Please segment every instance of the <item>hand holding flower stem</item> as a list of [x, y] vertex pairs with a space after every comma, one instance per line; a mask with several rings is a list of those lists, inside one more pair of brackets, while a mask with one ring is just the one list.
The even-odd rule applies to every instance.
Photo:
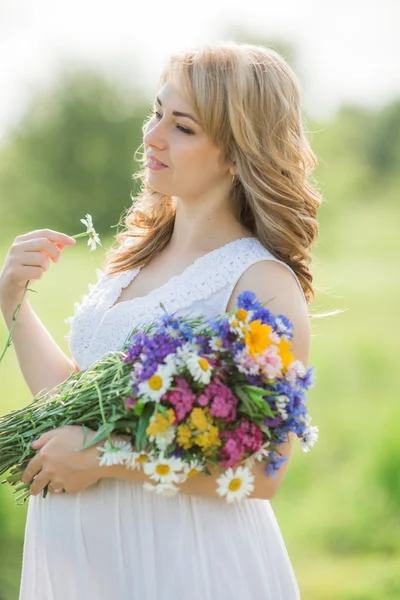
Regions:
[[[69, 237], [76, 239], [83, 237], [88, 237], [88, 245], [91, 251], [95, 250], [97, 244], [101, 246], [101, 242], [99, 236], [95, 230], [93, 224], [91, 215], [87, 214], [85, 219], [80, 220], [86, 227], [86, 231]], [[7, 340], [4, 348], [0, 356], [0, 364], [8, 348], [12, 343], [12, 337], [17, 320], [24, 301], [25, 296], [28, 290], [34, 292], [36, 292], [29, 287], [29, 279], [25, 284], [20, 303], [16, 307], [12, 316], [12, 322]]]

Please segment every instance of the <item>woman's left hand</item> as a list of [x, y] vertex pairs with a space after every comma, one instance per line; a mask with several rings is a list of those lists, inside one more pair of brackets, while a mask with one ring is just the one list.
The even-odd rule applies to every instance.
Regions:
[[[26, 483], [32, 482], [30, 487], [32, 495], [37, 495], [50, 483], [49, 491], [64, 490], [70, 493], [77, 493], [94, 484], [101, 478], [101, 470], [98, 462], [96, 445], [87, 449], [79, 451], [75, 450], [83, 444], [83, 428], [79, 426], [64, 426], [44, 433], [32, 443], [32, 448], [38, 451], [34, 458], [30, 460], [22, 476], [22, 481]], [[93, 438], [96, 433], [92, 430], [88, 430], [86, 442]]]

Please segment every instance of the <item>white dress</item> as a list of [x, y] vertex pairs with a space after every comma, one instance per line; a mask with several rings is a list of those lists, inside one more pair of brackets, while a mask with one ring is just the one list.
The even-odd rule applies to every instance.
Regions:
[[[26, 528], [20, 600], [294, 600], [300, 597], [293, 571], [270, 503], [265, 500], [251, 499], [228, 505], [225, 500], [184, 495], [168, 498], [143, 490], [141, 483], [102, 478], [97, 484], [78, 494], [49, 494], [44, 500], [41, 495], [30, 498]], [[140, 270], [135, 269], [116, 275], [100, 274], [98, 282], [83, 299], [71, 323], [70, 346], [72, 354], [81, 369], [86, 368], [107, 352], [121, 348], [132, 328], [149, 322], [162, 312], [160, 301], [168, 311], [184, 314], [199, 312], [208, 316], [223, 312], [239, 277], [253, 264], [262, 260], [277, 260], [254, 238], [242, 238], [200, 257], [182, 273], [146, 296], [114, 305], [123, 288], [128, 285]]]

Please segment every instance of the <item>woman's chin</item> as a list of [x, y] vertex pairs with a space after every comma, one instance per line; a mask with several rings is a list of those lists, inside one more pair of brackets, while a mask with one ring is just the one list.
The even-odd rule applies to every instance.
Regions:
[[164, 183], [164, 185], [159, 181], [157, 181], [157, 176], [153, 177], [148, 175], [146, 177], [146, 183], [149, 188], [153, 191], [166, 196], [170, 196], [174, 195], [168, 187]]

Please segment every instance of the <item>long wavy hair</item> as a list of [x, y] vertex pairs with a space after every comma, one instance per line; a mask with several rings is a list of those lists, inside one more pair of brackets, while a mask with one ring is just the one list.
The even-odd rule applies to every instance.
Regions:
[[[311, 261], [311, 247], [318, 234], [317, 211], [322, 198], [309, 179], [317, 163], [304, 131], [300, 105], [300, 88], [297, 78], [285, 60], [274, 50], [253, 45], [223, 42], [204, 46], [171, 57], [162, 74], [159, 87], [169, 82], [178, 89], [192, 107], [204, 130], [227, 159], [236, 162], [237, 176], [231, 192], [231, 198], [237, 219], [246, 228], [278, 259], [290, 266], [298, 277], [307, 300], [311, 301], [315, 295], [309, 266]], [[168, 244], [173, 232], [176, 207], [174, 198], [155, 192], [146, 183], [144, 161], [143, 168], [136, 176], [142, 180], [141, 190], [125, 218], [125, 229], [116, 235], [118, 246], [110, 250], [107, 259], [108, 272], [116, 273], [145, 264]]]

